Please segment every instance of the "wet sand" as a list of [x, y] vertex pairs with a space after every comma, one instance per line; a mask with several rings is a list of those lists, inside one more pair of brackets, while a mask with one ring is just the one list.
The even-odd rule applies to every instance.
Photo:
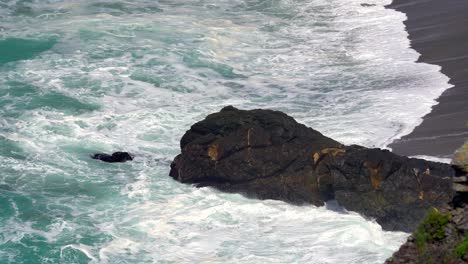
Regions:
[[409, 19], [405, 23], [411, 42], [411, 46], [421, 54], [422, 54], [418, 61], [442, 66], [442, 72], [450, 78], [450, 83], [455, 86], [447, 90], [437, 99], [439, 103], [433, 107], [432, 112], [425, 116], [422, 124], [415, 128], [413, 132], [388, 146], [396, 153], [402, 155], [426, 155], [444, 157], [450, 157], [457, 148], [461, 146], [468, 137], [468, 0], [394, 0], [392, 4], [388, 7], [405, 13]]

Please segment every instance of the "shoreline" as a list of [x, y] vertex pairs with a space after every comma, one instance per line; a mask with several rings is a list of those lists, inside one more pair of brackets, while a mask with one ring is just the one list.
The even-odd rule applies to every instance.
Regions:
[[450, 0], [446, 1], [434, 0], [393, 0], [392, 4], [385, 7], [405, 13], [408, 19], [404, 22], [411, 43], [411, 47], [421, 54], [417, 61], [441, 66], [441, 72], [450, 78], [449, 83], [454, 86], [444, 91], [440, 97], [436, 99], [437, 104], [433, 106], [431, 112], [423, 117], [423, 121], [411, 133], [393, 141], [388, 147], [396, 154], [408, 156], [423, 155], [450, 158], [456, 149], [460, 147], [468, 137], [468, 26], [468, 1], [460, 0]]

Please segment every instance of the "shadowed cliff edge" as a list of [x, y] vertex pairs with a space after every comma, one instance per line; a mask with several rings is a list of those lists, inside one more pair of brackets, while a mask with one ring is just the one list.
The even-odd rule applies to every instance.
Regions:
[[432, 111], [424, 117], [422, 124], [415, 128], [413, 132], [389, 145], [396, 154], [403, 155], [427, 155], [445, 157], [450, 157], [453, 153], [468, 137], [468, 20], [468, 1], [464, 0], [395, 0], [388, 7], [405, 13], [409, 19], [405, 23], [411, 42], [411, 47], [422, 54], [418, 61], [442, 66], [441, 72], [450, 77], [450, 83], [455, 86], [447, 90], [437, 99], [439, 103], [433, 107]]
[[281, 200], [296, 204], [310, 204], [321, 206], [325, 201], [334, 199], [345, 208], [376, 220], [385, 230], [413, 231], [429, 209], [447, 204], [453, 197], [452, 178], [460, 173], [452, 165], [399, 156], [386, 150], [378, 149], [370, 149], [354, 145], [346, 146], [314, 130], [296, 122], [293, 118], [281, 112], [268, 110], [241, 110], [228, 106], [192, 126], [181, 139], [181, 154], [176, 157], [171, 165], [170, 176], [181, 182], [193, 184], [199, 187], [211, 186], [223, 191], [241, 193], [253, 198]]
[[460, 170], [461, 176], [453, 178], [453, 187], [457, 192], [453, 199], [450, 203], [439, 208], [432, 208], [427, 214], [425, 218], [415, 231], [393, 256], [386, 261], [386, 264], [399, 264], [416, 263], [420, 264], [435, 263], [459, 264], [464, 263], [468, 263], [468, 172], [468, 142], [457, 151], [454, 159], [454, 163]]

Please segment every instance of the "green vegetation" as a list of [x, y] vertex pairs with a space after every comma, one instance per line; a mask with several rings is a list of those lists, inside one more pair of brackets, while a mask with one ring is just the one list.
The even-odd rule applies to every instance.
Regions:
[[455, 250], [455, 255], [456, 253], [457, 257], [461, 258], [466, 254], [468, 253], [468, 233], [466, 233], [463, 241], [457, 246]]
[[451, 217], [450, 215], [446, 215], [442, 214], [436, 209], [432, 208], [422, 223], [418, 228], [415, 234], [416, 243], [419, 249], [425, 248], [427, 242], [439, 241], [445, 238], [445, 229]]

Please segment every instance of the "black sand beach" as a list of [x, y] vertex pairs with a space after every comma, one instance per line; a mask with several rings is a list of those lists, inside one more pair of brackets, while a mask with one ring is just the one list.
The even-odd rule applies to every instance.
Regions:
[[408, 19], [405, 23], [411, 42], [410, 46], [422, 54], [418, 61], [433, 64], [440, 65], [443, 73], [450, 78], [450, 83], [455, 86], [447, 90], [437, 99], [439, 103], [433, 107], [432, 112], [425, 116], [423, 122], [413, 132], [389, 145], [395, 153], [402, 155], [427, 155], [443, 157], [450, 157], [457, 148], [461, 146], [468, 136], [468, 0], [394, 0], [392, 4], [387, 7], [406, 13]]

